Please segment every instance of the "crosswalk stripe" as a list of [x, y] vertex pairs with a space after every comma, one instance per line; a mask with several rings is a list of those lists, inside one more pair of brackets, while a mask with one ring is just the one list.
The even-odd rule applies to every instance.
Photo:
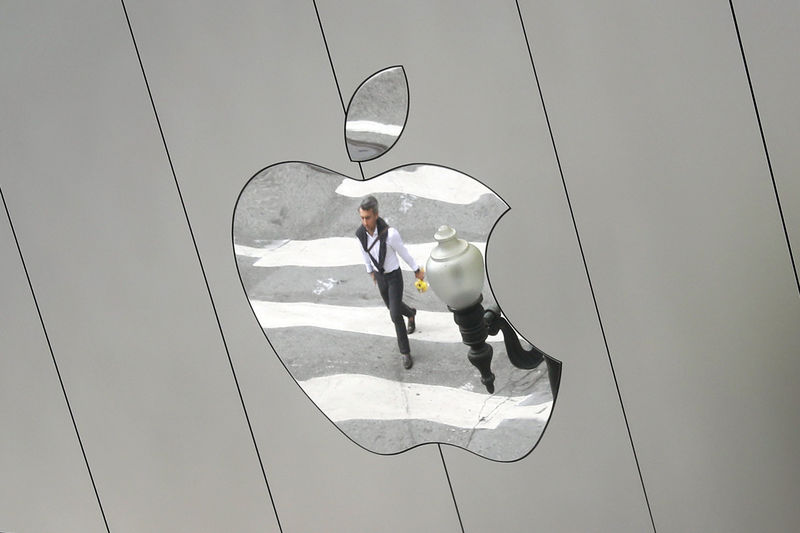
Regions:
[[[292, 327], [315, 327], [371, 335], [392, 337], [396, 335], [393, 323], [388, 318], [388, 310], [384, 307], [358, 307], [318, 304], [307, 302], [274, 302], [251, 300], [250, 302], [260, 325], [266, 329]], [[435, 312], [418, 310], [416, 316], [417, 330], [411, 338], [422, 341], [450, 343], [462, 343], [461, 336], [450, 312]], [[501, 336], [488, 337], [487, 342], [502, 342]]]
[[367, 120], [359, 120], [353, 121], [351, 120], [346, 122], [346, 132], [356, 132], [361, 133], [365, 132], [370, 133], [374, 133], [396, 137], [400, 135], [403, 129], [403, 125], [384, 124], [379, 122]]
[[235, 255], [244, 257], [259, 258], [263, 257], [267, 253], [288, 243], [290, 239], [281, 239], [283, 240], [273, 241], [268, 245], [263, 247], [255, 247], [236, 244], [234, 246]]
[[411, 419], [424, 420], [460, 428], [493, 429], [503, 422], [511, 420], [535, 420], [546, 422], [552, 409], [552, 401], [531, 405], [524, 404], [532, 398], [525, 396], [494, 396], [443, 386], [400, 382], [359, 374], [339, 374], [313, 378], [299, 383], [312, 400], [335, 422], [360, 419], [375, 420], [392, 420]]
[[396, 169], [371, 179], [364, 181], [355, 180], [347, 178], [338, 186], [335, 192], [341, 195], [349, 197], [361, 197], [369, 194], [382, 193], [401, 193], [436, 200], [453, 204], [469, 204], [476, 201], [484, 194], [494, 194], [491, 190], [479, 182], [459, 172], [443, 167], [432, 165], [414, 165]]
[[[360, 245], [356, 237], [330, 237], [321, 239], [305, 240], [287, 240], [280, 246], [272, 246], [268, 248], [257, 248], [235, 244], [235, 253], [240, 256], [258, 258], [253, 266], [264, 267], [298, 266], [305, 267], [336, 267], [363, 264], [363, 257], [359, 251]], [[415, 244], [405, 244], [409, 252], [417, 261], [420, 265], [424, 265], [437, 243], [433, 242]], [[485, 255], [486, 242], [475, 242], [474, 245]], [[411, 270], [404, 262], [400, 261], [402, 270]]]

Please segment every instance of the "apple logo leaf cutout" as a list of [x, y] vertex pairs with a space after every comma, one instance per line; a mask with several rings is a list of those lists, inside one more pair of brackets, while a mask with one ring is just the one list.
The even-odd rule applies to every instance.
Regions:
[[[501, 335], [487, 338], [494, 349], [495, 392], [489, 395], [481, 384], [479, 372], [467, 361], [467, 351], [452, 314], [431, 291], [416, 291], [412, 269], [399, 258], [405, 303], [416, 310], [416, 330], [408, 336], [414, 365], [404, 369], [390, 313], [366, 268], [361, 244], [353, 232], [360, 226], [359, 209], [363, 197], [372, 195], [379, 201], [378, 214], [399, 233], [408, 252], [423, 267], [436, 244], [433, 235], [442, 223], [457, 229], [459, 236], [475, 245], [485, 257], [488, 237], [509, 206], [482, 182], [448, 167], [430, 164], [403, 165], [366, 180], [352, 178], [311, 163], [296, 161], [272, 164], [252, 176], [239, 194], [234, 211], [232, 234], [236, 262], [243, 289], [261, 330], [286, 369], [321, 412], [355, 443], [377, 454], [396, 454], [427, 443], [449, 443], [495, 461], [514, 461], [528, 455], [542, 436], [555, 401], [546, 363], [531, 369], [518, 369], [510, 364]], [[402, 67], [392, 67], [367, 79], [350, 102], [346, 121], [364, 92], [365, 101], [408, 102], [407, 82]], [[385, 153], [398, 139], [402, 126], [392, 142], [367, 142], [363, 136], [354, 146], [358, 149], [380, 145]], [[362, 111], [357, 120], [377, 124], [397, 124], [384, 115], [376, 117]], [[496, 304], [487, 278], [483, 297], [485, 305]], [[381, 94], [366, 96], [378, 86]]]
[[353, 162], [362, 162], [372, 160], [384, 154], [397, 142], [403, 130], [408, 116], [409, 94], [406, 75], [402, 66], [393, 66], [377, 72], [364, 81], [356, 90], [348, 104], [345, 123], [345, 137], [348, 154]]

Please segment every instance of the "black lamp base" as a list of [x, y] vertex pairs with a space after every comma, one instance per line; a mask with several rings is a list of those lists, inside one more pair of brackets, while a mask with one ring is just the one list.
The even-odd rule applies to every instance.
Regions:
[[481, 380], [489, 393], [494, 393], [494, 385], [495, 377], [491, 370], [493, 351], [492, 346], [486, 343], [488, 336], [502, 332], [508, 357], [513, 366], [522, 369], [534, 369], [545, 360], [548, 370], [548, 375], [553, 395], [557, 394], [560, 382], [562, 364], [534, 346], [528, 349], [522, 348], [516, 333], [501, 313], [499, 307], [491, 306], [485, 310], [482, 305], [482, 294], [474, 304], [464, 309], [457, 310], [447, 307], [454, 315], [454, 319], [459, 328], [464, 343], [470, 347], [468, 359], [481, 372]]
[[459, 327], [463, 342], [469, 346], [468, 359], [481, 373], [481, 381], [489, 393], [494, 393], [494, 386], [495, 376], [491, 370], [491, 363], [493, 355], [493, 348], [485, 342], [489, 334], [489, 330], [484, 317], [484, 309], [481, 304], [482, 300], [482, 295], [476, 303], [466, 309], [456, 310], [449, 308], [454, 314], [454, 321]]

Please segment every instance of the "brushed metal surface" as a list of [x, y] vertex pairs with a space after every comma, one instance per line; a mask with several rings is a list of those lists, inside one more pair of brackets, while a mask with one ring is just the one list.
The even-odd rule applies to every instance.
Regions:
[[799, 520], [796, 499], [800, 472], [795, 456], [800, 421], [796, 383], [800, 374], [800, 305], [728, 3], [649, 4], [630, 2], [570, 5], [522, 2], [523, 9], [555, 135], [629, 421], [658, 531], [787, 531]]
[[277, 531], [276, 523], [183, 215], [120, 3], [97, 2], [47, 3], [4, 5], [0, 35], [3, 53], [3, 123], [0, 160], [3, 190], [10, 207], [31, 276], [104, 507], [112, 531]]
[[0, 367], [0, 478], [0, 531], [39, 531], [44, 532], [73, 531], [104, 532], [105, 527], [47, 343], [5, 211], [0, 204]]
[[[233, 205], [243, 184], [262, 167], [287, 160], [305, 160], [357, 177], [360, 168], [348, 161], [343, 136], [344, 113], [312, 2], [185, 3], [131, 2], [128, 8], [183, 196], [277, 509], [272, 506], [120, 4], [47, 2], [3, 5], [0, 23], [4, 83], [0, 87], [0, 178], [112, 531], [279, 531], [278, 517], [284, 531], [459, 531], [459, 522], [437, 447], [425, 446], [396, 457], [381, 457], [355, 446], [324, 417], [295, 384], [265, 342], [238, 280], [230, 239]], [[797, 460], [800, 301], [728, 4], [610, 2], [571, 4], [519, 0], [657, 531], [788, 531], [800, 518], [796, 504], [800, 475]], [[362, 166], [367, 177], [409, 162], [453, 167], [482, 181], [511, 205], [488, 245], [488, 274], [496, 298], [518, 331], [564, 363], [561, 390], [549, 425], [533, 453], [521, 461], [503, 465], [445, 446], [444, 455], [465, 531], [650, 531], [650, 520], [515, 4], [478, 2], [319, 2], [319, 9], [344, 103], [365, 77], [387, 66], [403, 64], [411, 90], [407, 129], [389, 153]], [[0, 530], [104, 530], [12, 239], [0, 221], [3, 333], [0, 339], [0, 422], [4, 496], [0, 505]], [[735, 5], [790, 239], [798, 233], [797, 128], [796, 5], [772, 0], [763, 6]]]
[[795, 276], [800, 260], [800, 154], [797, 149], [797, 141], [800, 136], [800, 66], [796, 52], [800, 38], [796, 29], [800, 19], [800, 4], [789, 0], [771, 0], [757, 6], [747, 2], [733, 2], [750, 75], [778, 194], [795, 263]]

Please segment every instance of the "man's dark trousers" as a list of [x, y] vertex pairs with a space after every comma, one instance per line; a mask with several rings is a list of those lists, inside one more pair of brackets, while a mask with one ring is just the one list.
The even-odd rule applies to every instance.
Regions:
[[381, 296], [390, 312], [391, 319], [395, 326], [398, 345], [401, 354], [410, 354], [410, 349], [406, 325], [403, 317], [411, 317], [416, 313], [411, 308], [402, 301], [403, 291], [403, 279], [401, 269], [398, 268], [392, 272], [381, 274], [375, 270], [375, 277]]

